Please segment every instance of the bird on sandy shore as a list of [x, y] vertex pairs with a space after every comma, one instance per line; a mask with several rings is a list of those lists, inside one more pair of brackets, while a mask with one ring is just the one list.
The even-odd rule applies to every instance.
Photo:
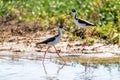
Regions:
[[[72, 9], [71, 13], [72, 11], [74, 21], [77, 26], [83, 28], [84, 29], [90, 26], [96, 26], [96, 25], [87, 21], [76, 17], [77, 12], [75, 11], [77, 10], [73, 9]], [[87, 43], [85, 43], [87, 42], [83, 43], [84, 47]]]
[[46, 52], [47, 52], [49, 48], [53, 46], [58, 56], [63, 60], [64, 64], [66, 64], [65, 60], [61, 57], [58, 50], [56, 49], [55, 44], [56, 44], [60, 41], [62, 34], [62, 30], [64, 29], [63, 25], [60, 25], [58, 30], [58, 34], [45, 40], [41, 42], [37, 42], [36, 45], [40, 44], [44, 44], [48, 45], [48, 47], [46, 51], [45, 52], [43, 59], [43, 63], [44, 63], [45, 55], [46, 57]]

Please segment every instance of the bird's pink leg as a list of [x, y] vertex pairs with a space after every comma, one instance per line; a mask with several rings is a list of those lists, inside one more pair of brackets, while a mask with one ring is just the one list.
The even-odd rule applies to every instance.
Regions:
[[85, 46], [89, 44], [87, 42], [86, 39], [82, 45], [83, 49], [81, 51], [82, 53], [85, 49]]
[[93, 30], [89, 30], [89, 37], [92, 38], [93, 34]]
[[44, 70], [47, 76], [47, 72], [44, 64], [44, 60], [46, 55], [46, 53], [51, 46], [49, 46], [45, 52], [42, 63], [43, 65]]
[[44, 58], [45, 60], [46, 53], [51, 46], [49, 46], [45, 52], [42, 63], [44, 63]]
[[64, 59], [60, 56], [58, 51], [54, 45], [54, 47], [58, 56], [63, 60], [65, 66], [66, 63]]
[[86, 46], [87, 45], [87, 41], [86, 40], [83, 44], [83, 46]]

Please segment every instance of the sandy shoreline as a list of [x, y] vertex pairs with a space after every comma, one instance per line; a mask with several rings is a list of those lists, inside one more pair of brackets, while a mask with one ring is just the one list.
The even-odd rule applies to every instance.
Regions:
[[[92, 57], [101, 58], [116, 57], [120, 57], [120, 48], [116, 45], [105, 45], [101, 43], [97, 43], [91, 46], [85, 46], [85, 48], [82, 53], [81, 50], [84, 48], [80, 45], [75, 45], [80, 42], [79, 41], [75, 41], [69, 42], [62, 40], [61, 41], [61, 42], [56, 45], [57, 48], [60, 52], [62, 56], [71, 56], [69, 55], [75, 56]], [[21, 58], [25, 56], [33, 56], [33, 57], [35, 56], [42, 57], [47, 47], [46, 45], [42, 45], [36, 46], [35, 43], [41, 40], [41, 38], [37, 38], [31, 39], [24, 37], [11, 37], [9, 40], [5, 41], [4, 42], [0, 44], [0, 56], [11, 56], [9, 55], [13, 56], [15, 55], [19, 57], [22, 56]], [[55, 53], [54, 48], [52, 48], [47, 52], [51, 54], [46, 55], [49, 57], [51, 56], [56, 57], [58, 56], [53, 53]]]

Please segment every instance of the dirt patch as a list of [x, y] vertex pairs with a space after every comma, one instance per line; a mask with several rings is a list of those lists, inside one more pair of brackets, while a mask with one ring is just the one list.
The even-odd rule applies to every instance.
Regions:
[[7, 34], [14, 36], [26, 36], [28, 34], [33, 34], [37, 32], [39, 29], [40, 31], [40, 27], [41, 27], [39, 23], [37, 22], [30, 22], [32, 23], [23, 22], [9, 21], [11, 22], [6, 22], [0, 25], [0, 29], [1, 33], [3, 33], [5, 36], [6, 34], [9, 35]]

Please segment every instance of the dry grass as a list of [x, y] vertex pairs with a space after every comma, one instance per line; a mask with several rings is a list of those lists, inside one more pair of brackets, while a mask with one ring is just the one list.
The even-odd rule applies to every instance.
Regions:
[[104, 58], [92, 58], [88, 57], [90, 58], [86, 57], [71, 57], [73, 58], [69, 57], [71, 58], [63, 58], [68, 62], [75, 62], [83, 64], [89, 63], [96, 64], [107, 64], [105, 65], [115, 63], [120, 63], [120, 57], [116, 57]]

